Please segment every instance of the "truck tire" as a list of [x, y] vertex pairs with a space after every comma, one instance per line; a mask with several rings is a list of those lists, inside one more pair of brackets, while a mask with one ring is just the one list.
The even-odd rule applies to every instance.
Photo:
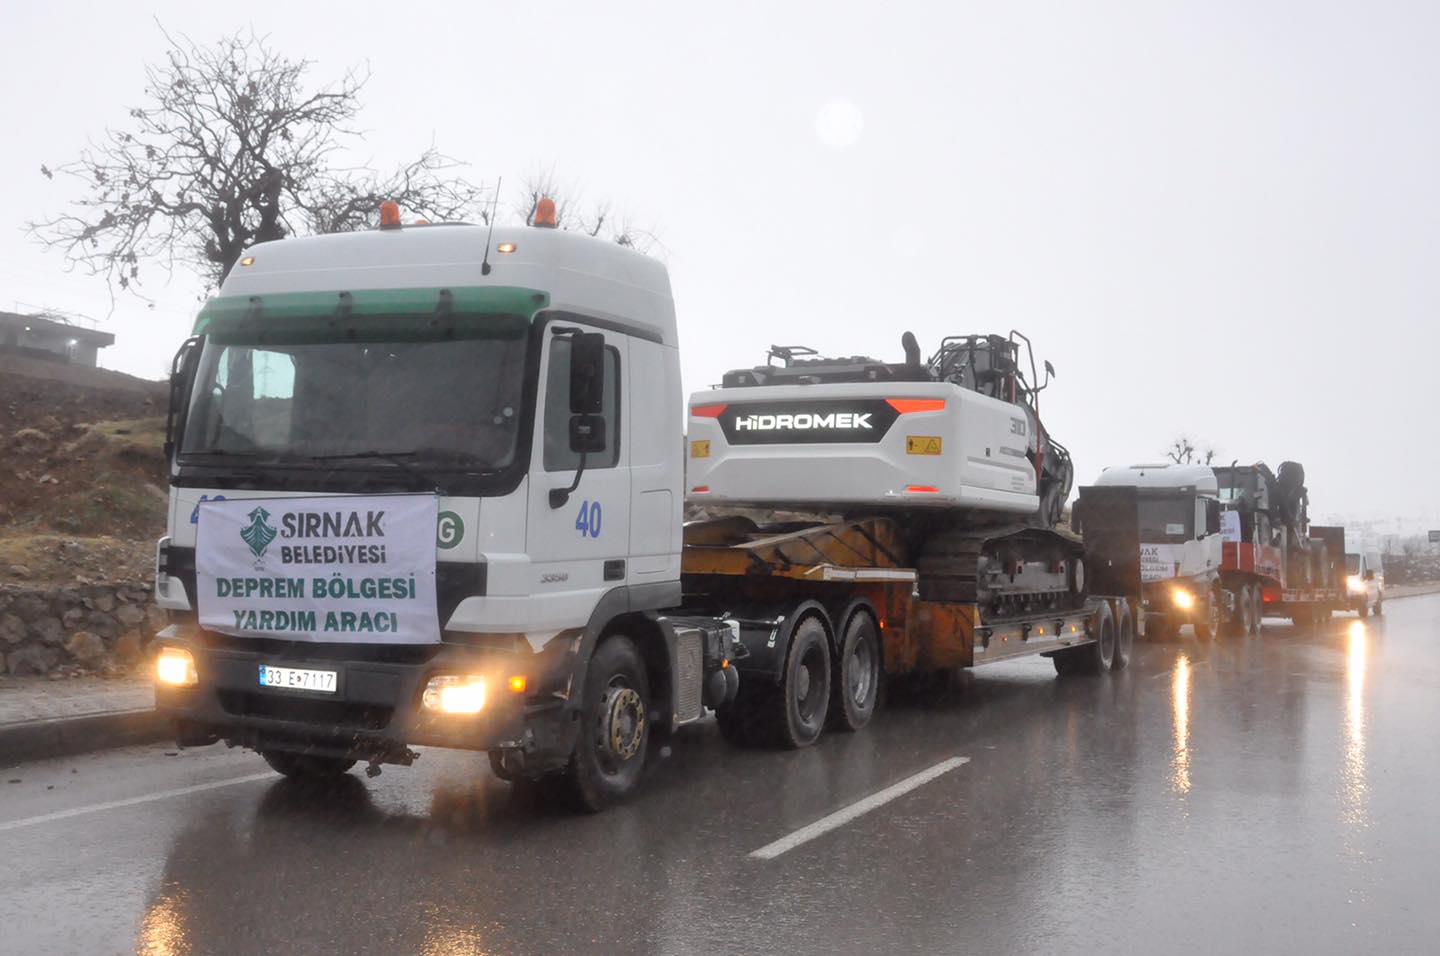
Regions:
[[1264, 610], [1263, 595], [1263, 590], [1261, 585], [1256, 584], [1249, 587], [1252, 604], [1252, 627], [1251, 634], [1260, 635], [1263, 625]]
[[868, 612], [861, 610], [852, 615], [839, 642], [839, 651], [832, 676], [832, 698], [829, 705], [829, 724], [834, 729], [853, 732], [861, 729], [869, 723], [877, 706], [882, 674], [882, 650], [879, 630], [874, 619]]
[[356, 759], [264, 749], [259, 751], [260, 755], [273, 770], [291, 779], [315, 782], [335, 779], [347, 773], [356, 763]]
[[1369, 614], [1368, 601], [1368, 597], [1362, 599], [1357, 609], [1358, 616], [1361, 620], [1367, 618]]
[[579, 720], [580, 729], [569, 764], [558, 781], [560, 794], [580, 810], [595, 813], [620, 801], [636, 789], [645, 764], [650, 736], [650, 693], [644, 659], [631, 638], [616, 634], [603, 641], [593, 654], [587, 670]]
[[1232, 636], [1243, 637], [1251, 633], [1253, 629], [1253, 604], [1250, 587], [1242, 585], [1238, 592], [1234, 592], [1233, 601], [1234, 611], [1226, 631]]
[[1114, 673], [1123, 670], [1129, 665], [1135, 635], [1135, 624], [1128, 603], [1122, 600], [1118, 604], [1118, 610], [1115, 621], [1116, 639], [1110, 668]]
[[777, 744], [786, 749], [800, 749], [814, 743], [823, 731], [830, 703], [831, 664], [828, 638], [824, 624], [812, 614], [801, 621], [792, 635], [780, 686], [770, 710], [770, 724]]
[[1068, 649], [1054, 653], [1052, 659], [1056, 671], [1060, 676], [1083, 675], [1089, 676], [1101, 674], [1112, 666], [1115, 647], [1117, 641], [1115, 623], [1109, 604], [1102, 602], [1097, 613], [1097, 640], [1084, 646]]
[[1192, 624], [1195, 636], [1201, 643], [1208, 643], [1216, 639], [1219, 626], [1220, 610], [1216, 592], [1212, 590], [1207, 592], [1205, 602], [1201, 607], [1197, 608]]
[[1374, 615], [1377, 617], [1383, 616], [1383, 592], [1380, 592], [1377, 597], [1373, 610]]

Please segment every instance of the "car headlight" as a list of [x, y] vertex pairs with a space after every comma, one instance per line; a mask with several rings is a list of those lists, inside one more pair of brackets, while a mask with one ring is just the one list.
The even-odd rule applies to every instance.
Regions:
[[1172, 599], [1175, 605], [1179, 610], [1186, 611], [1191, 610], [1195, 604], [1195, 597], [1191, 592], [1182, 588], [1175, 588], [1172, 593]]
[[1366, 584], [1362, 577], [1358, 575], [1350, 575], [1347, 579], [1347, 585], [1350, 592], [1355, 593], [1363, 593], [1366, 589]]
[[471, 675], [442, 675], [429, 679], [421, 700], [426, 708], [448, 714], [471, 715], [478, 713], [484, 708], [486, 701], [486, 682], [483, 677]]

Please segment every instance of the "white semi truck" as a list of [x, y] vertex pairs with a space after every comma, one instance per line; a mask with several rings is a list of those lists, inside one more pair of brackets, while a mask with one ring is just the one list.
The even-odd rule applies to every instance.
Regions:
[[[829, 406], [799, 410], [816, 430], [797, 443], [795, 410], [784, 428], [768, 428], [764, 409], [752, 409], [765, 454], [725, 437], [726, 420], [694, 406], [686, 445], [675, 313], [664, 265], [626, 248], [553, 228], [544, 203], [535, 229], [402, 224], [389, 203], [376, 231], [271, 242], [251, 248], [201, 313], [172, 370], [169, 530], [157, 549], [157, 597], [175, 620], [159, 637], [157, 707], [175, 719], [179, 743], [247, 745], [287, 776], [322, 777], [346, 772], [357, 761], [410, 764], [420, 744], [485, 751], [500, 777], [552, 783], [593, 811], [630, 793], [659, 741], [714, 709], [730, 738], [804, 747], [826, 726], [859, 729], [870, 719], [885, 674], [944, 669], [1030, 653], [1051, 654], [1062, 673], [1124, 667], [1131, 633], [1130, 605], [1087, 592], [1081, 544], [1048, 530], [1069, 487], [1068, 455], [1042, 435], [1013, 335], [948, 342], [931, 365], [874, 363], [862, 396], [830, 365], [771, 394], [757, 388], [735, 403], [826, 400]], [[844, 514], [762, 527], [737, 515], [681, 527], [688, 451], [693, 497], [792, 501], [816, 454], [853, 468], [858, 493], [827, 479], [822, 504], [848, 503]], [[877, 446], [895, 454], [887, 472], [875, 464]], [[758, 481], [731, 454], [767, 470]], [[915, 528], [942, 528], [927, 544]]]

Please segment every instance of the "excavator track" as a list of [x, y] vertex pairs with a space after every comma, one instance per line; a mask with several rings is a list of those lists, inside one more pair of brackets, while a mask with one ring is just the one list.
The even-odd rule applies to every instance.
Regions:
[[1083, 547], [1079, 540], [1056, 531], [1019, 524], [944, 528], [928, 534], [919, 546], [917, 566], [919, 594], [926, 601], [978, 604], [987, 622], [1052, 610], [1074, 610], [1083, 605], [1086, 594]]

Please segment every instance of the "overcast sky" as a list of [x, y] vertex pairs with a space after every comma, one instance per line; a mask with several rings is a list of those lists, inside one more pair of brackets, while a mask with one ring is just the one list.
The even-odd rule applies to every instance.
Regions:
[[121, 297], [112, 312], [103, 281], [69, 273], [23, 233], [23, 222], [61, 209], [76, 185], [40, 177], [40, 163], [60, 164], [140, 99], [143, 65], [165, 46], [152, 18], [199, 41], [252, 25], [288, 54], [313, 58], [316, 84], [368, 61], [372, 71], [355, 159], [387, 167], [430, 143], [472, 164], [472, 179], [519, 178], [545, 166], [659, 233], [673, 275], [687, 389], [708, 386], [727, 368], [758, 363], [771, 341], [898, 360], [900, 332], [914, 329], [928, 354], [943, 335], [1023, 329], [1060, 372], [1041, 409], [1051, 431], [1073, 451], [1082, 484], [1107, 465], [1152, 460], [1182, 431], [1218, 447], [1222, 459], [1304, 462], [1314, 511], [1371, 516], [1437, 517], [1440, 251], [1440, 4], [1373, 2], [896, 3], [392, 3], [96, 4], [85, 7], [12, 0], [0, 7], [1, 65], [0, 309], [24, 303], [89, 313], [119, 337], [102, 364], [158, 379], [189, 328], [201, 283], [186, 271], [148, 286], [155, 308]]

